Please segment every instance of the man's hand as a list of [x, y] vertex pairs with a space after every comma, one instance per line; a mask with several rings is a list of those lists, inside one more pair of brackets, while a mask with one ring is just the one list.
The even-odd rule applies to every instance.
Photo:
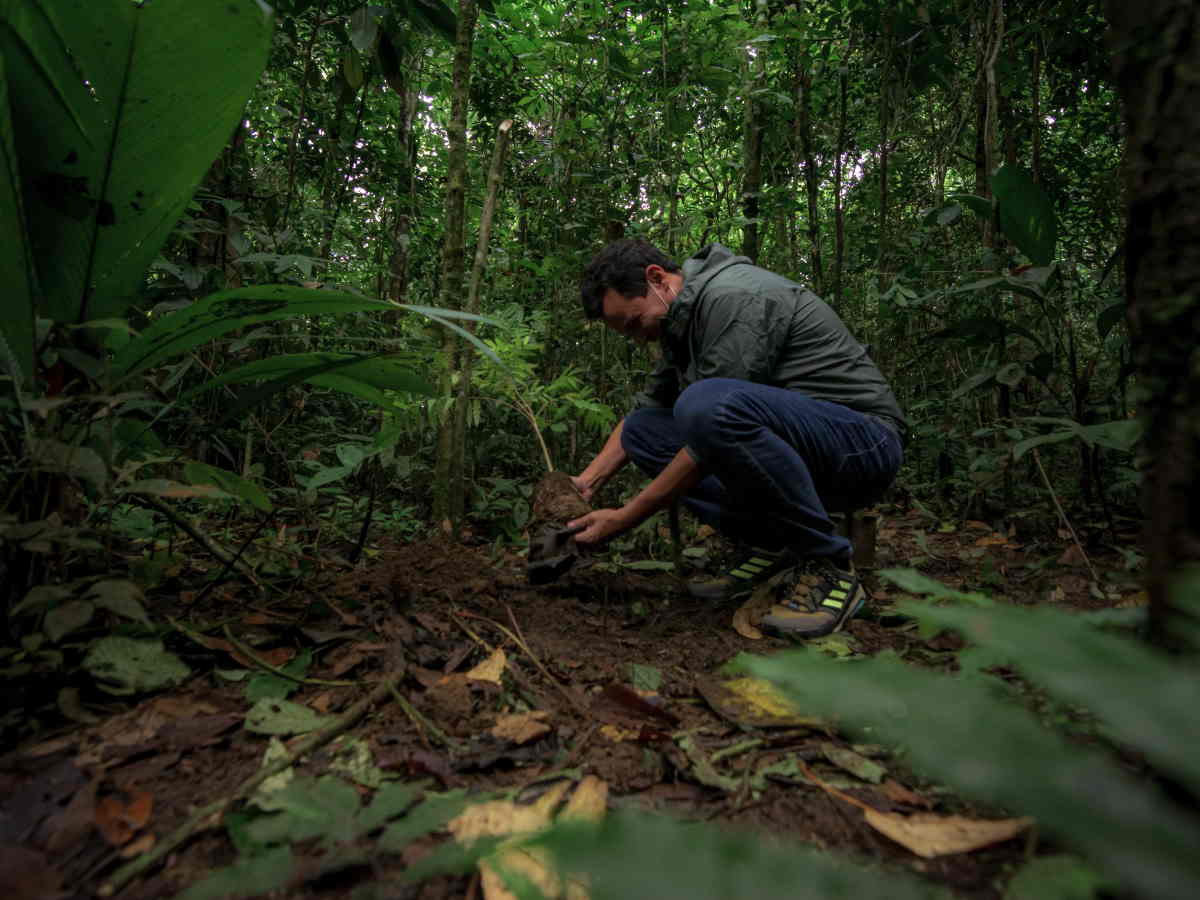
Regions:
[[599, 509], [566, 524], [568, 528], [583, 528], [575, 536], [576, 543], [583, 546], [598, 546], [636, 525], [622, 509]]
[[576, 476], [571, 476], [571, 481], [579, 492], [585, 501], [590, 501], [595, 492], [595, 486], [590, 482], [585, 480], [581, 474]]

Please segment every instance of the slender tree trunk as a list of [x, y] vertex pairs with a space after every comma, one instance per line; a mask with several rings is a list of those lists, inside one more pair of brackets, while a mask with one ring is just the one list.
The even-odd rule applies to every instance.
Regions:
[[[414, 127], [418, 94], [408, 82], [400, 92], [401, 112], [397, 125], [397, 144], [400, 161], [397, 178], [387, 295], [394, 302], [403, 303], [407, 295], [411, 222], [415, 203], [415, 165], [417, 141]], [[409, 55], [409, 60], [413, 78], [419, 78], [422, 55]]]
[[834, 189], [835, 197], [835, 251], [834, 274], [834, 305], [839, 311], [843, 309], [845, 242], [843, 184], [844, 158], [848, 148], [847, 117], [848, 69], [844, 62], [839, 69], [838, 86], [838, 118], [837, 145], [835, 151]]
[[1127, 136], [1128, 214], [1126, 226], [1126, 283], [1128, 310], [1137, 361], [1147, 392], [1141, 410], [1146, 429], [1143, 447], [1152, 455], [1143, 490], [1148, 518], [1146, 535], [1147, 579], [1152, 624], [1161, 633], [1166, 624], [1172, 582], [1185, 566], [1200, 562], [1200, 434], [1200, 367], [1197, 363], [1197, 338], [1200, 328], [1200, 170], [1195, 151], [1200, 142], [1200, 8], [1191, 0], [1145, 0], [1136, 4], [1110, 0], [1107, 6], [1117, 85], [1123, 100]]
[[[478, 237], [467, 295], [465, 311], [478, 315], [481, 287], [487, 261], [492, 225], [496, 211], [506, 155], [511, 135], [512, 120], [504, 120], [498, 128], [487, 183], [485, 202], [480, 219]], [[474, 352], [468, 347], [463, 356], [459, 380], [457, 385], [454, 413], [454, 437], [455, 451], [451, 474], [450, 507], [453, 521], [461, 522], [465, 509], [466, 490], [464, 473]], [[475, 322], [463, 322], [464, 329], [474, 334]]]
[[[466, 125], [473, 40], [478, 13], [477, 0], [460, 0], [457, 32], [454, 56], [450, 119], [447, 125], [448, 153], [440, 303], [444, 308], [461, 309], [465, 272], [464, 239], [465, 197], [468, 165]], [[437, 454], [433, 492], [433, 517], [438, 526], [448, 534], [456, 529], [450, 502], [452, 473], [455, 469], [453, 431], [453, 416], [448, 412], [438, 426]], [[459, 370], [459, 342], [453, 333], [447, 329], [443, 345], [444, 367], [441, 395], [449, 398]]]
[[1040, 34], [1035, 34], [1033, 39], [1034, 43], [1033, 52], [1033, 68], [1031, 89], [1032, 103], [1031, 139], [1032, 146], [1031, 167], [1033, 180], [1037, 183], [1041, 182], [1042, 119], [1040, 102], [1042, 66], [1042, 39]]
[[815, 157], [811, 118], [812, 112], [811, 90], [812, 86], [811, 72], [806, 61], [797, 56], [795, 82], [796, 120], [796, 137], [801, 156], [806, 191], [807, 211], [807, 232], [809, 244], [809, 279], [814, 292], [823, 296], [824, 280], [820, 235], [819, 208], [819, 168]]
[[307, 112], [307, 100], [309, 83], [313, 74], [315, 45], [321, 25], [324, 20], [326, 3], [322, 2], [318, 5], [306, 49], [302, 81], [294, 126], [289, 145], [288, 160], [288, 175], [283, 212], [276, 227], [282, 230], [288, 226], [295, 187], [295, 171], [297, 155], [299, 151], [300, 135]]
[[[744, 220], [742, 254], [757, 262], [760, 249], [760, 200], [762, 184], [763, 107], [757, 96], [765, 80], [766, 44], [757, 44], [747, 62], [747, 75], [745, 85], [743, 131], [743, 149], [744, 171], [742, 195]], [[759, 33], [765, 32], [768, 26], [768, 0], [756, 0], [756, 28]]]
[[323, 233], [320, 254], [321, 259], [331, 259], [332, 244], [337, 222], [348, 189], [358, 167], [361, 157], [357, 145], [364, 114], [369, 81], [364, 76], [364, 82], [360, 89], [359, 102], [357, 106], [355, 123], [350, 142], [350, 160], [340, 160], [343, 164], [342, 169], [337, 168], [340, 156], [340, 139], [330, 144], [339, 150], [333, 158], [333, 167], [338, 176], [330, 179], [330, 194], [325, 205]]

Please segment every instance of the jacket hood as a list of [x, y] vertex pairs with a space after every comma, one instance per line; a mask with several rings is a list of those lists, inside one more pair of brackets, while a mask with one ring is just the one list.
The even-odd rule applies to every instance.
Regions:
[[701, 249], [682, 264], [683, 286], [669, 308], [664, 324], [664, 336], [669, 341], [680, 341], [686, 333], [691, 318], [707, 284], [716, 274], [733, 265], [752, 263], [748, 257], [736, 255], [728, 248], [718, 243], [711, 243]]

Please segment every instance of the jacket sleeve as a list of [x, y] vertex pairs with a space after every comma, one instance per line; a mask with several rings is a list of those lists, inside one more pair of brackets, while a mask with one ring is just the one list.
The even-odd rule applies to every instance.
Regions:
[[705, 298], [692, 339], [691, 351], [697, 379], [717, 377], [735, 378], [762, 384], [772, 384], [780, 357], [787, 344], [791, 327], [790, 310], [776, 298], [750, 291], [727, 291]]
[[677, 373], [674, 367], [670, 365], [664, 360], [660, 360], [656, 367], [651, 374], [644, 389], [634, 397], [633, 409], [672, 407], [680, 393]]

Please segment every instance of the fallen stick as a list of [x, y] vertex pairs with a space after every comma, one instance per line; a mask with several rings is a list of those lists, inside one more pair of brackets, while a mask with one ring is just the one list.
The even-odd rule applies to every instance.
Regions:
[[98, 890], [98, 897], [111, 897], [140, 875], [197, 834], [216, 824], [215, 819], [233, 804], [252, 795], [264, 781], [294, 764], [302, 757], [319, 748], [350, 728], [376, 703], [389, 697], [402, 676], [398, 675], [383, 681], [366, 697], [357, 703], [331, 724], [303, 739], [293, 753], [263, 768], [243, 782], [231, 795], [213, 802], [196, 811], [190, 819], [161, 841], [151, 850], [120, 868]]

